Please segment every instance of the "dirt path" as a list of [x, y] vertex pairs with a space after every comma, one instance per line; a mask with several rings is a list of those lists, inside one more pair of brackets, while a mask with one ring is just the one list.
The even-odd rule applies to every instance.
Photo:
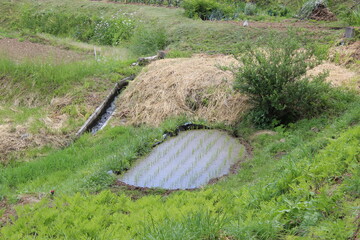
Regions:
[[51, 61], [56, 63], [76, 61], [86, 59], [87, 55], [68, 50], [63, 49], [59, 47], [37, 43], [35, 43], [28, 41], [20, 41], [16, 39], [6, 38], [2, 38], [4, 39], [0, 39], [0, 56], [3, 55], [7, 56], [14, 60], [19, 61], [27, 59], [35, 59]]

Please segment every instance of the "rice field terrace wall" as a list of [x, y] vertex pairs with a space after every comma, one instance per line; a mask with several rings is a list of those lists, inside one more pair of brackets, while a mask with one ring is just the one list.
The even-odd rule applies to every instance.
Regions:
[[155, 147], [153, 151], [146, 157], [140, 160], [128, 171], [122, 176], [119, 180], [129, 185], [141, 187], [155, 187], [167, 189], [190, 189], [197, 188], [206, 184], [211, 180], [225, 175], [229, 173], [233, 165], [247, 157], [247, 152], [244, 145], [241, 144], [238, 139], [232, 137], [225, 132], [217, 130], [192, 130], [188, 131], [180, 132], [177, 137], [171, 138]]

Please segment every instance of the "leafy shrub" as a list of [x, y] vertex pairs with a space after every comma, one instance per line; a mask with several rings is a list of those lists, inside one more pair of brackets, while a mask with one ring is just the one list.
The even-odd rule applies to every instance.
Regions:
[[214, 10], [218, 9], [219, 4], [212, 0], [185, 0], [183, 3], [183, 7], [185, 10], [185, 15], [190, 18], [199, 18], [203, 20], [208, 20], [210, 15]]
[[222, 4], [214, 0], [185, 0], [182, 5], [185, 10], [185, 14], [187, 17], [194, 18], [199, 18], [203, 20], [212, 20], [216, 19], [218, 20], [231, 17], [234, 15], [233, 10], [233, 9], [230, 5]]
[[351, 9], [348, 11], [347, 12], [345, 19], [348, 24], [354, 26], [360, 26], [360, 6], [355, 9]]
[[250, 50], [248, 54], [244, 55], [241, 59], [244, 65], [238, 70], [235, 88], [248, 95], [253, 105], [252, 117], [255, 123], [259, 125], [265, 125], [292, 122], [302, 118], [306, 118], [314, 116], [318, 114], [328, 107], [329, 104], [327, 95], [331, 91], [330, 85], [324, 82], [324, 74], [318, 76], [311, 80], [304, 76], [308, 67], [314, 64], [313, 58], [313, 51], [309, 50], [298, 51], [299, 44], [294, 40], [290, 38], [278, 42], [281, 44], [270, 44], [269, 49], [254, 50]]
[[133, 30], [135, 26], [133, 20], [121, 17], [113, 17], [111, 20], [102, 18], [96, 21], [96, 24], [94, 30], [94, 34], [92, 40], [98, 43], [105, 45], [118, 45], [123, 40], [127, 40], [131, 37]]
[[283, 5], [276, 5], [272, 7], [271, 7], [267, 12], [269, 16], [282, 16], [280, 17], [287, 16], [289, 14], [289, 10]]
[[252, 3], [248, 2], [245, 6], [244, 10], [244, 14], [247, 15], [251, 16], [256, 14], [256, 5]]
[[166, 32], [164, 28], [151, 28], [139, 27], [135, 32], [131, 40], [131, 50], [135, 53], [141, 55], [153, 54], [157, 52], [159, 50], [161, 50], [165, 48], [167, 44], [167, 37]]

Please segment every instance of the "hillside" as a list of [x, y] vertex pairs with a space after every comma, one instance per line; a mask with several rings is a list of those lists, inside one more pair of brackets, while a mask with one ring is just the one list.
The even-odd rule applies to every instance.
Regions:
[[[0, 0], [0, 239], [270, 239], [360, 239], [360, 70], [359, 12], [355, 1], [329, 1], [325, 6], [337, 17], [330, 22], [295, 18], [306, 2], [285, 1], [252, 3], [208, 0], [113, 2], [77, 0], [18, 0], [14, 1]], [[78, 131], [100, 105], [105, 106], [108, 117], [98, 132], [77, 135]], [[146, 64], [135, 64], [140, 57], [155, 56], [161, 49], [166, 56]], [[136, 76], [124, 88], [116, 89], [120, 81], [129, 76]], [[212, 7], [204, 16], [200, 10], [189, 11], [196, 5]], [[354, 27], [354, 37], [344, 38], [345, 27]]]

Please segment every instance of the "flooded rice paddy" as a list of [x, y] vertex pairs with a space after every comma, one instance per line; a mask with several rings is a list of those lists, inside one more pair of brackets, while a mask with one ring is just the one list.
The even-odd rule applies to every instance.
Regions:
[[187, 189], [196, 188], [206, 184], [212, 179], [228, 174], [232, 165], [246, 157], [246, 149], [237, 139], [232, 137], [225, 132], [216, 130], [193, 130], [189, 131], [180, 132], [178, 136], [171, 138], [154, 148], [152, 152], [144, 158], [138, 160], [130, 170], [125, 173], [119, 180], [127, 184], [140, 187], [157, 187], [167, 189]]

